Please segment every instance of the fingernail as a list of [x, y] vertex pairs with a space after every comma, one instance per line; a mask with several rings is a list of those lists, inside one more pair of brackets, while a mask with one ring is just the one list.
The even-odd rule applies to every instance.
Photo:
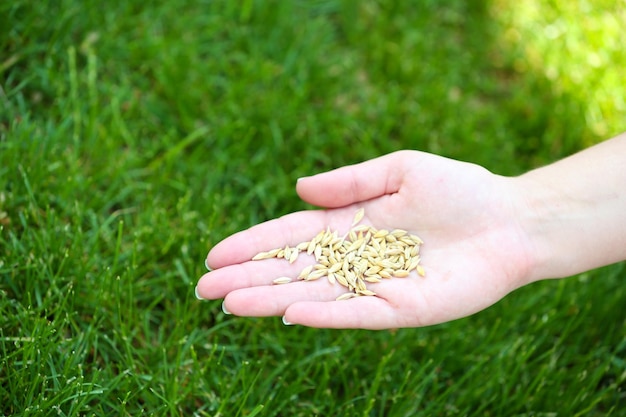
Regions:
[[208, 263], [208, 259], [205, 259], [204, 264], [207, 270], [210, 272], [212, 271], [212, 269], [209, 265]]
[[287, 326], [295, 325], [292, 323], [287, 321], [285, 316], [283, 316], [282, 319], [283, 324]]
[[227, 310], [225, 306], [224, 301], [221, 306], [223, 313], [227, 315], [231, 315], [232, 313]]
[[204, 298], [199, 295], [198, 291], [198, 287], [196, 286], [194, 291], [195, 293], [196, 298], [199, 300], [205, 300]]

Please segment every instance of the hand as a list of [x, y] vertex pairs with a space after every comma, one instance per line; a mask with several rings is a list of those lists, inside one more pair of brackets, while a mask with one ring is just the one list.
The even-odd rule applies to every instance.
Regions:
[[[513, 290], [527, 283], [530, 266], [530, 244], [515, 214], [522, 204], [512, 179], [495, 175], [479, 166], [416, 151], [400, 151], [356, 165], [301, 179], [297, 184], [297, 191], [303, 200], [328, 209], [297, 212], [255, 226], [229, 237], [215, 246], [207, 256], [207, 265], [214, 269], [201, 278], [196, 289], [198, 295], [206, 300], [224, 298], [224, 308], [233, 314], [245, 316], [283, 316], [286, 322], [314, 327], [376, 329], [432, 325], [470, 315], [491, 305]], [[378, 296], [365, 296], [339, 301], [334, 298], [348, 290], [338, 284], [332, 285], [324, 279], [308, 282], [295, 280], [302, 268], [316, 262], [304, 252], [293, 265], [282, 259], [249, 260], [259, 252], [307, 241], [326, 227], [344, 233], [350, 228], [356, 209], [365, 207], [365, 218], [360, 222], [381, 229], [404, 229], [423, 238], [421, 254], [426, 277], [419, 277], [414, 270], [408, 278], [394, 278], [368, 285]], [[292, 283], [272, 286], [273, 279], [283, 276], [295, 278]]]

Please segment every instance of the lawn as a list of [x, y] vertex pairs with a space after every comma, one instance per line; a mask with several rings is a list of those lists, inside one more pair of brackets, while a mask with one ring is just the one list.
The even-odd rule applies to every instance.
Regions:
[[0, 2], [0, 415], [361, 416], [620, 416], [626, 408], [626, 334], [624, 262], [563, 280], [540, 282], [521, 289], [479, 314], [439, 326], [385, 331], [337, 331], [284, 326], [279, 318], [241, 318], [222, 314], [220, 301], [198, 301], [193, 294], [208, 249], [231, 233], [289, 212], [308, 208], [294, 193], [296, 178], [402, 149], [418, 149], [483, 165], [498, 174], [514, 175], [550, 162], [626, 130], [626, 51], [623, 47], [626, 7], [623, 1], [472, 1], [206, 0], [124, 1], [64, 0], [37, 3], [19, 0]]

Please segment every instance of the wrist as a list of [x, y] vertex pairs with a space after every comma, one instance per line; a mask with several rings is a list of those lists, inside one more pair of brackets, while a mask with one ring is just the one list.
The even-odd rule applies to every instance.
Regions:
[[528, 277], [529, 282], [545, 279], [567, 277], [624, 259], [626, 243], [624, 228], [626, 224], [626, 199], [622, 191], [623, 185], [619, 171], [613, 170], [604, 170], [607, 160], [589, 160], [582, 155], [534, 170], [514, 179], [522, 202], [519, 206], [518, 213], [525, 234], [528, 240], [530, 265]]
[[568, 276], [570, 267], [567, 258], [564, 254], [568, 251], [558, 240], [559, 231], [563, 231], [567, 227], [563, 213], [567, 212], [568, 201], [555, 190], [547, 186], [537, 179], [535, 175], [528, 173], [513, 179], [518, 191], [519, 202], [516, 206], [517, 211], [516, 215], [528, 243], [528, 267], [524, 282], [530, 283], [544, 279], [557, 278]]

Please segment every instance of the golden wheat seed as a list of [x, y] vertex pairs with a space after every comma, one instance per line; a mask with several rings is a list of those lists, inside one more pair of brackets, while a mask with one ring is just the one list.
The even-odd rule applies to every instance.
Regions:
[[319, 243], [320, 246], [324, 247], [329, 245], [333, 238], [333, 234], [329, 231], [327, 231], [324, 235]]
[[354, 227], [353, 227], [352, 231], [353, 230], [357, 233], [363, 232], [367, 232], [371, 230], [371, 227], [366, 225], [359, 225]]
[[292, 250], [288, 245], [286, 245], [283, 250], [284, 252], [283, 256], [285, 260], [290, 260], [291, 256]]
[[416, 269], [420, 261], [420, 257], [418, 255], [417, 257], [411, 258], [409, 267], [406, 269], [410, 271]]
[[334, 240], [331, 243], [331, 248], [333, 252], [337, 252], [343, 245], [343, 240], [342, 238], [338, 238]]
[[316, 245], [316, 244], [312, 239], [308, 244], [307, 247], [306, 251], [308, 255], [314, 254], [313, 253], [315, 249]]
[[277, 256], [281, 250], [282, 249], [273, 249], [267, 252], [261, 252], [256, 255], [251, 259], [253, 260], [260, 260], [273, 258], [277, 257]]
[[304, 279], [310, 274], [312, 270], [314, 265], [309, 265], [302, 270], [298, 276], [298, 279]]
[[345, 277], [346, 275], [346, 274], [350, 273], [351, 269], [351, 266], [349, 262], [345, 259], [344, 259], [341, 270], [343, 273]]
[[360, 247], [364, 242], [364, 241], [363, 237], [352, 242], [347, 248], [347, 252], [351, 252], [355, 251], [360, 248]]
[[365, 212], [364, 208], [360, 208], [356, 213], [353, 220], [352, 225], [353, 226], [357, 225], [363, 218], [364, 216], [364, 212]]
[[308, 275], [305, 279], [306, 280], [315, 280], [327, 275], [327, 271], [326, 269], [322, 269], [320, 270], [315, 270]]
[[336, 300], [337, 301], [347, 300], [353, 298], [358, 297], [359, 295], [353, 292], [347, 292], [349, 293], [345, 293], [337, 297]]
[[291, 278], [287, 277], [280, 277], [273, 280], [273, 284], [277, 284], [277, 285], [290, 283], [292, 280]]
[[377, 239], [378, 239], [385, 237], [388, 233], [389, 235], [389, 231], [384, 229], [379, 230], [375, 231], [373, 237]]
[[348, 282], [344, 276], [340, 274], [335, 274], [329, 273], [329, 278], [332, 274], [333, 276], [339, 284], [347, 288], [348, 286], [349, 288], [349, 284]]
[[418, 245], [422, 245], [424, 243], [418, 236], [411, 234], [409, 237], [414, 243]]
[[356, 282], [356, 286], [355, 286], [358, 291], [363, 291], [367, 290], [366, 285], [363, 279], [359, 277], [357, 277]]
[[378, 266], [380, 266], [386, 269], [395, 269], [397, 266], [397, 262], [394, 262], [390, 259], [381, 259], [378, 264]]
[[364, 241], [362, 245], [358, 248], [357, 252], [357, 256], [361, 257], [367, 248], [368, 246], [367, 241]]
[[314, 255], [316, 259], [316, 260], [320, 258], [322, 254], [322, 247], [318, 245], [317, 244], [314, 251]]
[[411, 259], [409, 258], [404, 258], [404, 264], [403, 269], [410, 271]]
[[363, 275], [366, 270], [367, 270], [369, 266], [367, 260], [361, 258], [361, 259], [356, 260], [354, 263], [354, 268], [355, 272], [357, 272], [361, 275]]
[[387, 248], [386, 252], [385, 250], [385, 255], [389, 257], [398, 255], [403, 254], [404, 254], [404, 250], [401, 248], [393, 247], [391, 248]]
[[315, 244], [319, 243], [326, 233], [326, 230], [324, 229], [319, 232], [318, 233], [312, 240]]
[[385, 237], [385, 239], [388, 243], [392, 243], [397, 241], [396, 237], [395, 236], [391, 234], [387, 234]]
[[345, 271], [344, 276], [349, 286], [354, 287], [358, 286], [357, 285], [357, 277], [355, 273], [350, 270], [346, 272]]
[[409, 233], [405, 230], [399, 229], [394, 229], [391, 233], [394, 237], [399, 238], [400, 238], [408, 234]]
[[252, 260], [256, 261], [257, 260], [261, 260], [270, 258], [269, 253], [267, 252], [261, 252], [252, 257]]
[[399, 269], [393, 272], [393, 276], [399, 278], [409, 277], [409, 270]]
[[383, 278], [391, 278], [392, 275], [391, 274], [388, 269], [384, 269], [380, 271], [379, 270], [378, 275], [379, 275]]

